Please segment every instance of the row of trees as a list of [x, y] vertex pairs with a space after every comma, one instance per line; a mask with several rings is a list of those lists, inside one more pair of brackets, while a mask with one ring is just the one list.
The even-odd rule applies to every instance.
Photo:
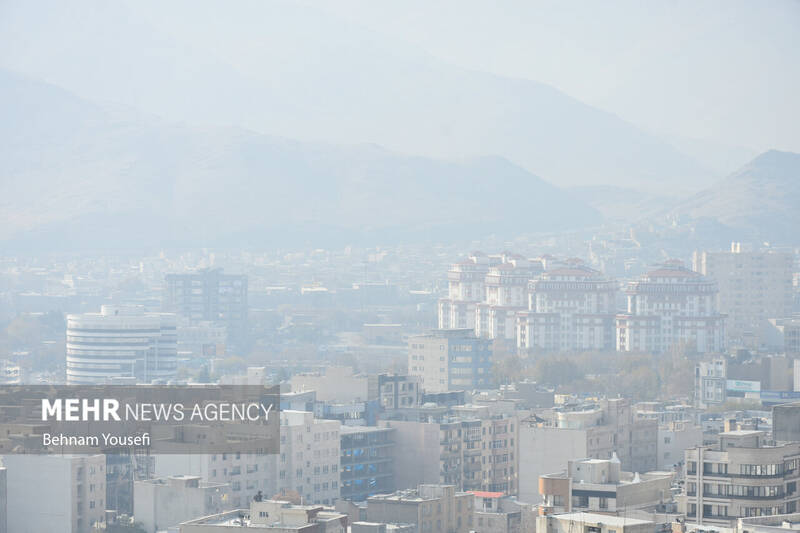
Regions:
[[626, 396], [638, 400], [650, 400], [662, 397], [683, 397], [692, 395], [694, 381], [693, 370], [696, 360], [683, 349], [676, 349], [668, 353], [660, 354], [632, 353], [612, 351], [531, 355], [524, 358], [514, 354], [500, 352], [495, 359], [493, 373], [496, 384], [513, 383], [527, 378], [541, 384], [554, 387], [558, 392], [571, 393], [583, 393]]

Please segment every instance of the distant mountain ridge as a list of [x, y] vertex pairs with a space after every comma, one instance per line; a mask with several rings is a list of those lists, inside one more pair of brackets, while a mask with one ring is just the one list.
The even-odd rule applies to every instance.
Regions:
[[698, 193], [681, 203], [670, 211], [670, 216], [686, 220], [714, 220], [739, 232], [743, 238], [775, 241], [800, 244], [800, 154], [771, 150], [758, 156], [739, 170], [710, 188]]
[[587, 105], [546, 84], [467, 70], [426, 55], [410, 46], [343, 21], [313, 6], [273, 0], [245, 1], [220, 10], [216, 2], [197, 0], [159, 3], [158, 16], [148, 18], [147, 9], [134, 2], [76, 4], [45, 0], [34, 3], [10, 3], [0, 18], [0, 32], [8, 46], [0, 47], [0, 65], [50, 81], [92, 101], [117, 101], [173, 121], [238, 127], [299, 140], [354, 144], [374, 142], [395, 151], [448, 159], [496, 154], [561, 186], [600, 184], [662, 192], [696, 191], [710, 184], [716, 176], [672, 144], [642, 130], [612, 114]]
[[115, 247], [168, 244], [284, 244], [298, 242], [425, 239], [441, 235], [451, 239], [491, 234], [563, 230], [597, 224], [602, 220], [598, 212], [573, 196], [500, 157], [480, 157], [456, 162], [399, 154], [374, 145], [336, 145], [293, 141], [234, 128], [198, 128], [172, 124], [128, 110], [93, 104], [60, 88], [0, 69], [0, 173], [4, 189], [0, 201], [0, 241], [17, 246]]

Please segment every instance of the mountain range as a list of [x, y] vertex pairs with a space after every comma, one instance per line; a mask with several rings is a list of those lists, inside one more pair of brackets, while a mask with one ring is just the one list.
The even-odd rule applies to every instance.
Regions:
[[0, 239], [10, 245], [71, 247], [185, 244], [271, 244], [341, 242], [477, 236], [500, 232], [554, 231], [596, 224], [602, 220], [598, 212], [574, 196], [500, 157], [489, 156], [450, 161], [401, 154], [373, 144], [350, 145], [304, 142], [260, 134], [238, 128], [195, 127], [167, 122], [129, 109], [89, 102], [57, 87], [7, 71], [0, 71], [0, 164], [4, 193], [0, 199]]
[[690, 197], [668, 211], [669, 215], [679, 221], [712, 221], [723, 225], [737, 232], [742, 240], [771, 241], [796, 244], [800, 243], [800, 154], [771, 150], [760, 155], [734, 173], [720, 181], [713, 186]]
[[314, 6], [279, 0], [244, 0], [221, 10], [217, 2], [206, 0], [177, 1], [168, 3], [87, 1], [77, 4], [45, 0], [36, 3], [18, 2], [4, 6], [0, 24], [4, 45], [0, 50], [0, 66], [45, 80], [93, 102], [116, 102], [174, 122], [241, 128], [255, 132], [302, 140], [342, 144], [376, 143], [397, 152], [450, 160], [495, 154], [560, 186], [610, 185], [663, 193], [696, 192], [718, 177], [708, 166], [666, 141], [602, 110], [589, 106], [546, 84], [464, 69], [436, 58], [408, 44], [351, 23]]

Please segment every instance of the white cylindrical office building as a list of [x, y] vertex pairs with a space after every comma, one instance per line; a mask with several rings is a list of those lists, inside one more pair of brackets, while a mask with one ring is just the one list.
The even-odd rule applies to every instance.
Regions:
[[175, 314], [146, 312], [142, 306], [102, 306], [100, 313], [90, 313], [68, 316], [66, 338], [66, 375], [68, 384], [101, 384], [124, 380], [134, 380], [140, 383], [169, 380], [175, 378], [177, 362], [177, 323]]

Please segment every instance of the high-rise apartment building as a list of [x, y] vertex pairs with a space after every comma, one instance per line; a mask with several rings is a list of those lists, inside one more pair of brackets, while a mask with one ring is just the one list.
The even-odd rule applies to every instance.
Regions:
[[280, 415], [281, 419], [281, 435], [280, 454], [275, 457], [277, 461], [276, 476], [273, 477], [275, 485], [268, 493], [277, 494], [293, 491], [301, 496], [303, 503], [333, 505], [340, 497], [340, 462], [341, 456], [340, 421], [315, 419], [313, 413], [298, 411], [282, 411]]
[[769, 319], [790, 317], [792, 311], [794, 294], [792, 285], [793, 267], [793, 259], [791, 253], [744, 251], [740, 243], [732, 243], [730, 252], [695, 252], [693, 259], [693, 267], [695, 271], [715, 281], [718, 286], [718, 308], [720, 312], [727, 315], [726, 334], [730, 342], [756, 348], [760, 347], [764, 341], [761, 337], [762, 324]]
[[280, 415], [280, 454], [231, 453], [183, 455], [175, 454], [157, 456], [155, 460], [156, 475], [162, 477], [188, 475], [197, 475], [207, 482], [229, 484], [230, 505], [237, 508], [245, 508], [252, 496], [260, 490], [267, 497], [295, 492], [307, 503], [331, 505], [340, 497], [340, 421], [315, 419], [312, 412], [281, 410]]
[[518, 256], [504, 257], [504, 262], [490, 267], [485, 278], [485, 300], [476, 304], [475, 332], [477, 336], [514, 342], [516, 338], [516, 319], [517, 313], [525, 309], [527, 302], [527, 288], [528, 282], [533, 275], [532, 271], [527, 260]]
[[364, 501], [368, 496], [393, 492], [396, 488], [395, 479], [395, 429], [383, 427], [353, 426], [342, 426], [340, 430], [341, 441], [340, 480], [341, 499]]
[[458, 329], [456, 330], [434, 330], [425, 335], [409, 337], [408, 372], [409, 376], [418, 376], [421, 380], [420, 384], [425, 392], [445, 392], [451, 390], [462, 390], [486, 388], [490, 385], [491, 356], [492, 352], [489, 339], [476, 338], [472, 329]]
[[527, 310], [517, 313], [517, 345], [520, 350], [533, 352], [554, 351], [615, 350], [614, 321], [616, 282], [606, 278], [599, 272], [582, 265], [570, 265], [544, 272], [539, 278], [529, 281]]
[[716, 305], [717, 286], [716, 282], [684, 267], [678, 261], [670, 261], [642, 276], [639, 280], [630, 282], [627, 288], [627, 312], [616, 315], [617, 350], [659, 353], [681, 346], [700, 353], [714, 353], [723, 351], [725, 346], [725, 317], [718, 312]]
[[394, 421], [381, 422], [386, 426], [396, 429], [396, 447], [401, 451], [396, 458], [396, 477], [398, 487], [410, 487], [422, 483], [439, 483], [455, 485], [459, 490], [501, 492], [505, 494], [516, 494], [519, 456], [518, 437], [518, 421], [516, 416], [495, 416], [457, 416], [446, 417], [436, 422]]
[[105, 520], [106, 496], [105, 455], [29, 455], [4, 455], [3, 462], [7, 470], [7, 527], [9, 532], [20, 533], [46, 532], [53, 533], [90, 533], [96, 525], [102, 524]]
[[543, 261], [531, 261], [517, 254], [505, 253], [497, 255], [486, 255], [475, 251], [466, 260], [452, 265], [448, 273], [448, 296], [438, 301], [439, 329], [473, 329], [478, 337], [514, 342], [516, 338], [516, 314], [527, 307], [527, 282], [542, 271]]
[[476, 305], [485, 299], [485, 278], [490, 266], [490, 257], [475, 252], [464, 261], [453, 264], [447, 274], [448, 282], [448, 296], [439, 300], [438, 305], [439, 329], [470, 329], [475, 327]]
[[732, 527], [739, 518], [795, 513], [798, 509], [800, 473], [800, 442], [768, 444], [763, 431], [745, 430], [720, 433], [716, 447], [696, 447], [685, 451], [686, 476], [683, 493], [678, 498], [679, 511], [686, 514], [688, 521], [713, 526]]
[[192, 324], [208, 321], [224, 325], [227, 330], [229, 342], [233, 344], [244, 342], [247, 336], [248, 304], [248, 279], [246, 275], [238, 275], [224, 274], [221, 269], [207, 269], [196, 272], [184, 274], [167, 274], [166, 279], [166, 289], [163, 305], [165, 311], [174, 312], [189, 320]]
[[100, 384], [122, 379], [132, 379], [145, 383], [174, 379], [176, 374], [177, 349], [176, 318], [174, 314], [146, 312], [142, 306], [112, 306], [104, 305], [99, 313], [90, 313], [67, 316], [66, 347], [66, 376], [68, 384]]

